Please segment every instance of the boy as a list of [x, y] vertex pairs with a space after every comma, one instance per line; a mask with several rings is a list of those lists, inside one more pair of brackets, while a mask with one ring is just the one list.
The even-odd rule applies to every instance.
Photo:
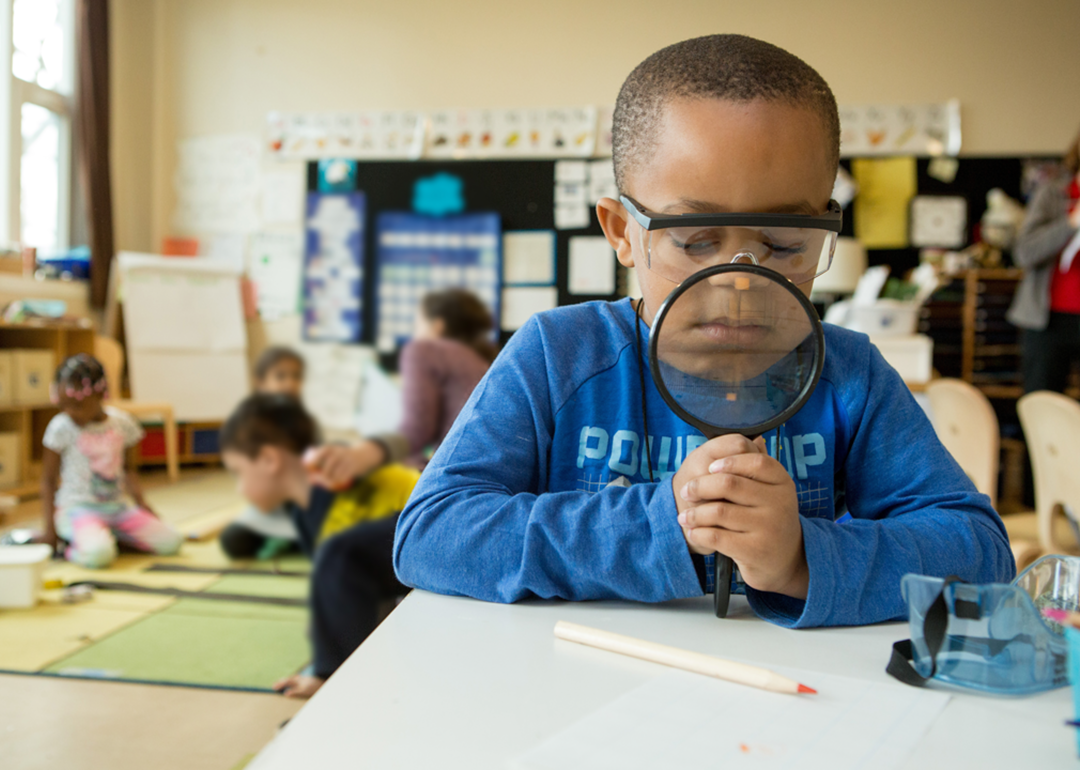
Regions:
[[[376, 627], [381, 604], [405, 594], [408, 590], [396, 580], [391, 563], [391, 547], [397, 516], [416, 480], [416, 472], [396, 466], [382, 470], [378, 485], [360, 485], [353, 490], [335, 493], [313, 482], [303, 454], [318, 443], [318, 431], [313, 419], [296, 399], [280, 394], [255, 394], [242, 401], [221, 429], [220, 443], [225, 466], [238, 476], [239, 492], [263, 512], [284, 507], [295, 525], [303, 551], [314, 559], [311, 592], [312, 675], [295, 675], [275, 684], [275, 688], [292, 697], [309, 697]], [[330, 535], [327, 526], [335, 517], [349, 519], [351, 525]]]
[[[252, 558], [259, 559], [269, 559], [283, 552], [295, 549], [298, 537], [294, 526], [284, 510], [276, 510], [265, 513], [251, 505], [223, 530], [219, 538], [222, 549], [232, 559]], [[256, 393], [278, 393], [300, 399], [305, 375], [305, 362], [300, 354], [291, 348], [283, 346], [272, 346], [262, 352], [256, 362], [253, 370]]]
[[[825, 370], [810, 400], [784, 427], [782, 463], [765, 453], [765, 445], [733, 434], [708, 441], [669, 411], [649, 377], [643, 341], [663, 299], [693, 272], [751, 250], [762, 265], [784, 270], [760, 229], [725, 227], [723, 241], [706, 260], [684, 228], [673, 230], [678, 215], [775, 212], [804, 216], [809, 237], [837, 212], [829, 199], [839, 159], [839, 124], [835, 100], [822, 77], [798, 58], [774, 46], [743, 36], [716, 35], [678, 43], [649, 57], [625, 81], [615, 106], [613, 159], [622, 202], [601, 199], [596, 212], [619, 261], [637, 272], [644, 300], [585, 304], [539, 314], [516, 333], [475, 393], [421, 479], [400, 519], [395, 541], [395, 566], [402, 583], [430, 590], [505, 602], [533, 596], [578, 600], [609, 598], [658, 601], [701, 595], [706, 586], [705, 554], [722, 553], [733, 558], [752, 610], [772, 622], [793, 627], [873, 623], [906, 615], [898, 584], [905, 572], [956, 576], [976, 582], [1009, 580], [1015, 569], [1001, 521], [937, 440], [932, 428], [899, 378], [864, 336], [827, 326]], [[815, 272], [791, 277], [808, 294]], [[853, 520], [835, 523], [846, 510]], [[661, 226], [646, 231], [650, 217]]]

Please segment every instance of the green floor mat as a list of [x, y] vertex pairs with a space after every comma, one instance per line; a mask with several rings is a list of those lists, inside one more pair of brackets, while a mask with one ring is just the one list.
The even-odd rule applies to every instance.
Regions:
[[[220, 612], [220, 605], [185, 599], [49, 666], [45, 672], [121, 680], [125, 679], [195, 685], [268, 689], [279, 679], [299, 670], [311, 656], [306, 636], [307, 614], [306, 609], [286, 607], [259, 607], [256, 613], [237, 606], [231, 614]], [[211, 605], [208, 613], [193, 604]]]

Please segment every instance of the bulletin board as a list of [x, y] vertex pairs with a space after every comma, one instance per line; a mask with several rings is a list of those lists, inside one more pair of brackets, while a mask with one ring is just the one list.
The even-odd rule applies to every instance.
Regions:
[[[973, 241], [975, 230], [987, 208], [986, 195], [992, 188], [999, 188], [1015, 200], [1026, 203], [1027, 190], [1024, 182], [1025, 166], [1030, 163], [1040, 164], [1051, 160], [1043, 157], [957, 157], [958, 164], [955, 179], [944, 181], [929, 174], [931, 159], [926, 157], [914, 158], [917, 195], [959, 196], [967, 201], [967, 244]], [[918, 266], [920, 249], [913, 247], [894, 249], [868, 249], [868, 264], [872, 265], [891, 264], [893, 275], [900, 275]], [[844, 212], [842, 236], [854, 236], [857, 216], [850, 205]], [[841, 159], [841, 165], [850, 171], [851, 159]], [[1005, 255], [1008, 264], [1010, 255]]]
[[[614, 292], [602, 294], [571, 294], [568, 283], [571, 238], [575, 236], [603, 236], [594, 211], [590, 210], [587, 226], [576, 229], [556, 229], [554, 205], [556, 160], [495, 160], [358, 161], [356, 173], [356, 189], [364, 193], [369, 224], [364, 232], [365, 273], [372, 276], [377, 251], [375, 222], [382, 212], [408, 212], [412, 210], [414, 187], [417, 180], [431, 177], [441, 172], [451, 174], [462, 181], [466, 212], [497, 212], [503, 233], [518, 231], [554, 231], [557, 303], [561, 306], [592, 300], [614, 300], [621, 297], [625, 282], [623, 271], [618, 269]], [[364, 289], [362, 342], [376, 344], [378, 302], [376, 281], [366, 281]], [[318, 163], [308, 163], [308, 191], [318, 190]], [[393, 367], [393, 357], [382, 355], [382, 361]], [[502, 339], [504, 343], [511, 334], [503, 332]]]

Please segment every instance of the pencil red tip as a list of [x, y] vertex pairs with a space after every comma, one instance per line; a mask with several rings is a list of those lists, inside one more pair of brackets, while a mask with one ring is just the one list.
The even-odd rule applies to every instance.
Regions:
[[814, 689], [802, 684], [798, 684], [798, 693], [818, 694], [816, 693], [818, 692]]

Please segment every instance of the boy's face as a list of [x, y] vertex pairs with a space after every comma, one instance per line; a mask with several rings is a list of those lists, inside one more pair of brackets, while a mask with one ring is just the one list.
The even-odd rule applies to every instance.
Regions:
[[227, 449], [223, 451], [222, 458], [226, 468], [236, 476], [238, 481], [238, 492], [247, 500], [264, 512], [270, 512], [286, 503], [288, 499], [286, 476], [288, 470], [287, 453], [284, 449], [272, 446], [264, 446], [254, 458], [238, 451]]
[[[813, 215], [825, 213], [835, 178], [827, 150], [828, 140], [821, 118], [811, 110], [787, 104], [759, 100], [743, 103], [708, 98], [671, 100], [665, 109], [652, 155], [630, 172], [625, 193], [651, 211], [666, 214], [705, 213], [760, 213], [769, 212]], [[642, 316], [649, 325], [666, 296], [678, 285], [647, 266], [642, 249], [641, 228], [617, 201], [604, 198], [597, 207], [600, 222], [621, 263], [636, 270], [644, 301]], [[812, 280], [798, 287], [809, 295]]]
[[302, 392], [304, 371], [301, 362], [291, 358], [284, 358], [271, 367], [263, 378], [258, 384], [258, 391], [262, 393], [277, 394], [283, 394], [296, 398], [300, 398]]

